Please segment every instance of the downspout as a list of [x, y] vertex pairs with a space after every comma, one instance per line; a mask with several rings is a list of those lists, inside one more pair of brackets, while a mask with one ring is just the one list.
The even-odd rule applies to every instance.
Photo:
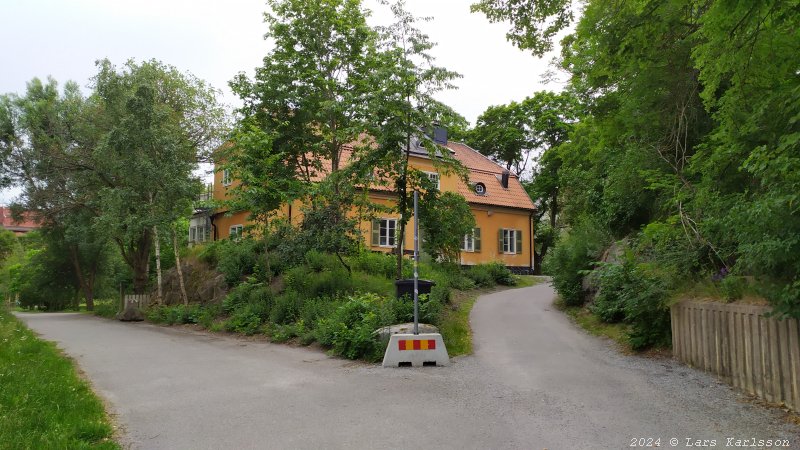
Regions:
[[530, 236], [529, 243], [529, 247], [531, 262], [531, 273], [535, 272], [535, 266], [534, 244], [533, 240], [534, 234], [533, 212], [531, 212], [529, 219], [530, 224], [529, 228]]

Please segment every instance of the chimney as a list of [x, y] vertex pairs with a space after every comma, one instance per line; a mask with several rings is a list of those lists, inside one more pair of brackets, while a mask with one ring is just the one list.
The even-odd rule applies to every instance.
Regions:
[[433, 134], [433, 138], [434, 142], [440, 145], [446, 145], [448, 142], [448, 136], [447, 129], [437, 125], [439, 124], [434, 124]]
[[508, 189], [509, 185], [509, 179], [510, 173], [508, 170], [504, 169], [501, 178], [501, 184], [504, 189]]

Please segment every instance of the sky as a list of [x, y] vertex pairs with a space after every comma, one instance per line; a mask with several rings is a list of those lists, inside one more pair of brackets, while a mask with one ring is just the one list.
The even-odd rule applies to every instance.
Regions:
[[[114, 0], [0, 0], [0, 54], [4, 55], [0, 68], [0, 93], [24, 93], [27, 82], [36, 77], [44, 79], [51, 76], [61, 84], [68, 80], [76, 81], [88, 91], [89, 80], [96, 73], [95, 60], [107, 58], [119, 66], [132, 57], [138, 61], [154, 58], [203, 79], [222, 92], [221, 101], [232, 108], [238, 105], [238, 101], [226, 84], [240, 71], [251, 75], [270, 49], [263, 36], [267, 29], [262, 17], [267, 5], [263, 0]], [[433, 18], [420, 27], [439, 45], [432, 51], [437, 64], [464, 75], [455, 82], [459, 90], [439, 93], [436, 97], [463, 115], [474, 125], [476, 119], [487, 107], [524, 99], [538, 90], [561, 90], [559, 83], [543, 84], [542, 77], [550, 68], [551, 55], [540, 59], [517, 49], [505, 40], [508, 24], [492, 24], [480, 13], [470, 13], [470, 5], [475, 0], [407, 0], [407, 7], [413, 14]], [[375, 12], [371, 24], [383, 23], [390, 15], [376, 0], [366, 0], [366, 6]], [[15, 195], [13, 191], [0, 192], [0, 204], [9, 202]]]

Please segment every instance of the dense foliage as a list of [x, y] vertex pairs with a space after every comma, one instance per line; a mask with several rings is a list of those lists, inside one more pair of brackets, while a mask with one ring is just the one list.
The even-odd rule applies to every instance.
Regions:
[[[623, 275], [618, 268], [602, 268], [605, 289], [601, 289], [597, 310], [608, 319], [647, 320], [650, 327], [669, 330], [663, 314], [664, 302], [694, 281], [714, 280], [734, 298], [744, 289], [755, 290], [770, 301], [778, 314], [800, 317], [800, 260], [795, 256], [800, 248], [800, 208], [798, 204], [800, 157], [800, 10], [796, 1], [729, 2], [686, 0], [610, 2], [587, 1], [574, 30], [562, 40], [560, 65], [571, 76], [568, 89], [580, 102], [581, 118], [557, 153], [560, 164], [557, 175], [561, 208], [557, 226], [571, 230], [561, 237], [549, 263], [559, 290], [567, 302], [582, 303], [586, 291], [579, 271], [593, 268], [607, 242], [585, 231], [587, 223], [612, 239], [626, 238], [633, 255]], [[551, 47], [553, 36], [573, 21], [571, 2], [548, 0], [522, 4], [484, 0], [473, 6], [493, 20], [510, 20], [512, 27], [509, 36], [516, 45], [540, 55]], [[645, 337], [634, 327], [632, 340], [659, 341], [661, 337]]]
[[[395, 298], [395, 258], [391, 254], [360, 252], [346, 256], [344, 266], [335, 254], [309, 250], [299, 258], [287, 258], [301, 247], [280, 248], [279, 242], [302, 240], [302, 228], [291, 231], [284, 230], [278, 239], [274, 233], [266, 239], [247, 238], [213, 242], [202, 247], [197, 257], [223, 274], [230, 289], [222, 304], [162, 306], [152, 307], [147, 310], [148, 319], [160, 323], [194, 323], [213, 330], [248, 334], [267, 334], [274, 342], [294, 339], [305, 345], [318, 342], [336, 354], [347, 358], [375, 360], [382, 356], [386, 346], [375, 332], [380, 327], [413, 321], [413, 304], [409, 298]], [[430, 263], [421, 265], [420, 277], [435, 282], [431, 294], [420, 295], [420, 322], [439, 325], [451, 302], [452, 289], [464, 290], [499, 285], [514, 285], [517, 281], [506, 267], [497, 263], [474, 266], [466, 271], [455, 264]], [[412, 275], [411, 261], [403, 259], [403, 273], [407, 278]], [[265, 254], [284, 262], [267, 267]]]
[[75, 83], [67, 82], [62, 92], [54, 80], [29, 82], [25, 95], [8, 94], [0, 96], [0, 145], [4, 157], [2, 175], [23, 188], [15, 209], [27, 210], [52, 235], [63, 241], [64, 264], [71, 264], [88, 307], [92, 308], [99, 271], [109, 247], [113, 245], [131, 270], [134, 290], [143, 294], [148, 287], [150, 261], [158, 226], [171, 226], [190, 211], [190, 203], [202, 186], [193, 171], [211, 148], [218, 145], [225, 123], [223, 111], [216, 101], [216, 91], [197, 78], [154, 60], [139, 63], [130, 60], [120, 69], [107, 60], [99, 60], [97, 75], [92, 79], [91, 94], [85, 98]]

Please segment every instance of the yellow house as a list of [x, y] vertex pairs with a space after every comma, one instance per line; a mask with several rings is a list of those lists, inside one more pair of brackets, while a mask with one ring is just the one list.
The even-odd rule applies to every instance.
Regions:
[[[466, 265], [499, 261], [517, 273], [533, 273], [533, 214], [535, 206], [523, 188], [517, 176], [463, 143], [445, 140], [439, 142], [450, 151], [451, 155], [462, 163], [469, 171], [469, 183], [465, 184], [456, 174], [440, 175], [426, 151], [411, 152], [409, 165], [428, 174], [431, 178], [438, 181], [440, 192], [457, 192], [466, 199], [476, 220], [476, 228], [472, 236], [465, 236], [460, 256], [461, 264]], [[413, 226], [408, 226], [402, 240], [397, 237], [399, 214], [392, 213], [361, 223], [361, 231], [366, 241], [364, 245], [374, 251], [391, 252], [399, 245], [406, 251], [413, 248]], [[249, 225], [248, 212], [231, 213], [224, 209], [214, 211], [203, 224], [193, 219], [190, 230], [190, 241], [212, 240], [224, 239], [240, 233]], [[229, 188], [236, 183], [225, 170], [215, 171], [213, 197], [220, 200], [227, 198]], [[369, 195], [372, 202], [392, 206], [396, 203], [389, 189], [370, 189]], [[283, 206], [278, 214], [292, 223], [300, 223], [300, 204], [295, 202]]]

